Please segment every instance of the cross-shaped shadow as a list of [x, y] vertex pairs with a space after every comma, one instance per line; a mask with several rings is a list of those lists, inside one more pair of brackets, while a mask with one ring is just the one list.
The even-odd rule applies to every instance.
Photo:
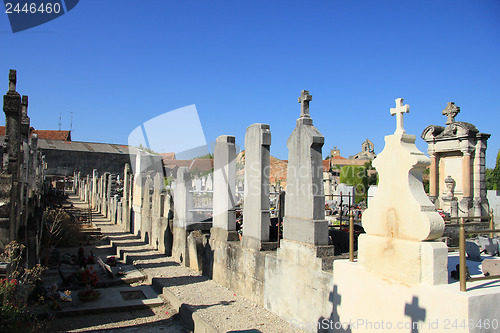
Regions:
[[330, 291], [329, 300], [333, 304], [332, 312], [329, 318], [320, 317], [318, 321], [318, 332], [332, 332], [351, 333], [350, 325], [346, 322], [342, 322], [342, 321], [338, 313], [338, 307], [341, 303], [342, 298], [338, 291], [337, 285], [334, 285], [332, 293]]
[[423, 308], [419, 307], [418, 302], [418, 297], [414, 296], [411, 303], [410, 304], [406, 303], [405, 308], [405, 315], [411, 318], [411, 332], [414, 333], [418, 333], [420, 324], [418, 323], [421, 321], [423, 322], [426, 318], [426, 312], [425, 308]]

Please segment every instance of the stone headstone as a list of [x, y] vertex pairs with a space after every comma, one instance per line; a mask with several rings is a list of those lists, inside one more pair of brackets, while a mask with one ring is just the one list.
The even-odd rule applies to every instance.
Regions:
[[243, 235], [242, 242], [243, 246], [253, 248], [257, 250], [261, 250], [261, 242], [269, 241], [270, 213], [269, 189], [270, 153], [271, 135], [269, 125], [265, 124], [253, 124], [247, 128], [245, 139], [245, 191], [243, 217]]
[[498, 254], [499, 250], [497, 242], [494, 242], [492, 238], [482, 236], [478, 236], [478, 240], [481, 247], [487, 254], [494, 255]]
[[466, 245], [465, 243], [466, 248], [467, 258], [473, 261], [481, 261], [481, 256], [480, 251], [481, 253], [479, 246], [475, 243], [470, 241], [466, 241]]
[[194, 181], [193, 187], [194, 185], [194, 190], [199, 192], [200, 191], [202, 190], [202, 182], [200, 178], [196, 178]]
[[213, 189], [213, 185], [212, 174], [209, 174], [207, 177], [205, 189], [207, 190], [205, 191], [212, 191]]
[[236, 166], [236, 155], [235, 136], [222, 135], [217, 138], [214, 151], [214, 178], [213, 201], [213, 227], [228, 231], [232, 231], [236, 230], [235, 200]]
[[299, 99], [301, 106], [301, 116], [296, 122], [296, 127], [287, 141], [287, 146], [289, 150], [289, 157], [287, 173], [286, 203], [285, 210], [283, 238], [289, 240], [314, 245], [328, 245], [328, 224], [325, 218], [325, 201], [323, 184], [322, 147], [324, 143], [324, 138], [318, 130], [313, 126], [313, 122], [309, 114], [309, 102], [313, 99], [307, 90], [303, 90]]

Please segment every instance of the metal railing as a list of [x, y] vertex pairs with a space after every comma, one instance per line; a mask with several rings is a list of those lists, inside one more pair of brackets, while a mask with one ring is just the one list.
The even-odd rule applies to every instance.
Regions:
[[352, 209], [350, 213], [349, 226], [349, 260], [350, 262], [354, 262], [354, 215], [352, 211]]
[[[460, 291], [464, 292], [467, 291], [466, 283], [475, 281], [488, 280], [500, 279], [500, 275], [492, 275], [481, 277], [469, 278], [467, 279], [466, 250], [465, 241], [466, 243], [466, 235], [480, 234], [489, 233], [491, 239], [495, 233], [500, 233], [500, 229], [494, 229], [494, 217], [492, 212], [489, 216], [469, 217], [449, 218], [452, 219], [459, 219], [459, 271]], [[465, 230], [465, 219], [489, 219], [489, 229], [475, 230]]]

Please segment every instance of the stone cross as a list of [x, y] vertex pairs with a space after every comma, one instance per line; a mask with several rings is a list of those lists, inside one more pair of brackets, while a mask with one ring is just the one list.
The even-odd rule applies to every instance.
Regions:
[[394, 134], [402, 134], [406, 133], [404, 129], [404, 125], [403, 114], [405, 113], [409, 113], [409, 105], [405, 104], [404, 106], [403, 101], [405, 99], [399, 98], [395, 100], [396, 104], [396, 108], [390, 108], [390, 111], [391, 115], [396, 115], [397, 121], [397, 126], [395, 131]]
[[310, 118], [309, 111], [309, 102], [312, 101], [312, 95], [310, 95], [308, 90], [303, 90], [301, 91], [301, 95], [298, 99], [298, 102], [301, 103], [301, 113], [300, 118]]
[[446, 124], [448, 125], [456, 121], [454, 119], [458, 114], [460, 111], [460, 107], [456, 106], [454, 102], [448, 102], [446, 108], [442, 110], [442, 114], [448, 117]]
[[12, 69], [9, 72], [9, 91], [13, 92], [16, 91], [17, 73], [17, 71]]

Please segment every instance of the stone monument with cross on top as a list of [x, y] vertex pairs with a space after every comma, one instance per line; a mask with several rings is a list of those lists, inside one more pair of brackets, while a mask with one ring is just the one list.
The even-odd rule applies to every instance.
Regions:
[[397, 98], [396, 107], [390, 109], [391, 115], [396, 115], [396, 129], [394, 134], [385, 136], [385, 148], [372, 163], [379, 173], [379, 183], [377, 192], [372, 200], [373, 204], [365, 211], [362, 217], [362, 223], [366, 233], [359, 240], [359, 262], [372, 270], [395, 279], [413, 283], [424, 282], [428, 284], [439, 284], [447, 281], [447, 273], [445, 269], [434, 269], [430, 267], [445, 267], [444, 263], [447, 259], [447, 253], [446, 246], [432, 241], [442, 235], [444, 228], [444, 222], [427, 196], [422, 183], [422, 173], [430, 163], [430, 159], [423, 153], [419, 151], [415, 144], [416, 136], [406, 134], [403, 125], [403, 113], [409, 113], [409, 105], [403, 105], [403, 98]]

